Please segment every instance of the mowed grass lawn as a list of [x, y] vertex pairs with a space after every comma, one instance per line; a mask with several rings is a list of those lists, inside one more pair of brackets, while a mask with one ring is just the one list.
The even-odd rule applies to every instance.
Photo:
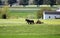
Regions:
[[[41, 18], [41, 21], [45, 23], [41, 24], [31, 24], [31, 25], [26, 23], [24, 19], [25, 18], [21, 18], [19, 19], [7, 19], [3, 20], [5, 19], [0, 19], [0, 38], [60, 38], [60, 19], [54, 20], [55, 19], [51, 20], [52, 19], [46, 20], [42, 20]], [[36, 19], [34, 19], [35, 21], [36, 23]]]

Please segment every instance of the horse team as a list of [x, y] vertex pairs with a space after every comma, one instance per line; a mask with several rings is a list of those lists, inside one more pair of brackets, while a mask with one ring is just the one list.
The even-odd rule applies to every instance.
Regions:
[[39, 20], [36, 20], [38, 21], [34, 23], [34, 20], [26, 19], [24, 20], [29, 24], [40, 24], [44, 23]]

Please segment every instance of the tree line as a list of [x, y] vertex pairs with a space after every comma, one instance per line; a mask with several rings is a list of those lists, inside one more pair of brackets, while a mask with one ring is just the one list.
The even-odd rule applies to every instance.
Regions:
[[[60, 4], [58, 0], [34, 0], [33, 3], [33, 5], [48, 5], [52, 6], [55, 5]], [[24, 6], [29, 5], [29, 0], [20, 0], [19, 3], [19, 5], [23, 5]], [[17, 3], [17, 0], [8, 0], [7, 3], [11, 6], [16, 3]], [[5, 3], [1, 1], [3, 0], [0, 0], [0, 5], [3, 5]]]

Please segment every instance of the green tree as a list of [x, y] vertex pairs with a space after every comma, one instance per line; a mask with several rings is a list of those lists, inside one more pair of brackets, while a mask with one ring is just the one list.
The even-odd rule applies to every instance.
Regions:
[[4, 18], [1, 16], [6, 15], [6, 19], [7, 18], [8, 12], [8, 4], [6, 2], [8, 1], [5, 1], [5, 5], [1, 6], [0, 9], [0, 18]]
[[0, 5], [2, 5], [2, 1], [0, 0]]
[[59, 5], [60, 5], [60, 0], [56, 0], [56, 4]]
[[46, 11], [52, 11], [51, 7], [42, 7], [42, 9], [41, 7], [39, 11], [38, 9], [37, 16], [38, 20], [39, 18], [43, 18], [43, 12]]
[[56, 0], [49, 0], [50, 2], [49, 3], [51, 7], [54, 5], [56, 5]]
[[19, 5], [23, 5], [25, 7], [27, 4], [28, 6], [28, 1], [30, 0], [20, 0], [20, 1]]

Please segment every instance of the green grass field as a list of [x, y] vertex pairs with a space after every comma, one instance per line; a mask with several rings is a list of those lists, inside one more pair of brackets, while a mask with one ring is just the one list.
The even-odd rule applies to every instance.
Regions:
[[[42, 22], [44, 22], [44, 24], [30, 24], [32, 25], [27, 24], [24, 20], [24, 18], [20, 18], [22, 19], [7, 19], [3, 20], [5, 19], [0, 19], [0, 38], [60, 38], [60, 20], [58, 19], [56, 20], [54, 19], [50, 20], [52, 19], [47, 20], [43, 20], [41, 19]], [[34, 19], [35, 21], [37, 20], [35, 19]]]
[[[60, 19], [51, 19], [45, 20], [39, 19], [44, 23], [42, 24], [28, 24], [25, 22], [25, 18], [29, 15], [31, 15], [35, 16], [34, 21], [36, 22], [37, 21], [36, 16], [37, 10], [9, 10], [8, 12], [8, 16], [12, 16], [12, 18], [16, 17], [14, 18], [19, 17], [18, 19], [4, 19], [0, 19], [0, 38], [60, 38]], [[15, 17], [13, 17], [13, 16], [14, 16]]]
[[34, 17], [35, 19], [36, 17], [37, 14], [36, 14], [38, 10], [10, 10], [8, 13], [9, 16], [12, 16], [25, 18], [29, 16], [29, 15]]

